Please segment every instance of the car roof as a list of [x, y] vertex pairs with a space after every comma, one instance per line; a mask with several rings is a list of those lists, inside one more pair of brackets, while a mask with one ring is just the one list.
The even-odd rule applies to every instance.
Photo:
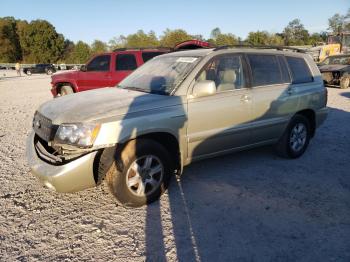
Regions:
[[303, 56], [307, 55], [307, 54], [290, 50], [277, 50], [269, 48], [263, 49], [265, 48], [242, 48], [237, 47], [237, 48], [218, 49], [212, 48], [204, 48], [191, 50], [179, 51], [168, 53], [161, 56], [192, 56], [201, 57], [206, 56], [210, 54], [220, 54], [241, 53], [256, 53], [267, 54], [282, 55]]
[[188, 50], [180, 51], [176, 51], [168, 53], [161, 56], [191, 56], [200, 57], [205, 56], [214, 51], [212, 50], [214, 49], [201, 48], [199, 49]]

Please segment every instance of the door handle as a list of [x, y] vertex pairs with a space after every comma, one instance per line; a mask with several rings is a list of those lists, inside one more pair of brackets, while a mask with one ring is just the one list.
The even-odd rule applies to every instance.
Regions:
[[249, 102], [251, 99], [249, 95], [242, 95], [240, 100], [243, 102]]

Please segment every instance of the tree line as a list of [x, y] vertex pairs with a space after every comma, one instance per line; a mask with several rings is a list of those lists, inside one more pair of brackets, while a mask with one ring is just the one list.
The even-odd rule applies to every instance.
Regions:
[[[243, 44], [260, 45], [285, 45], [290, 46], [315, 45], [321, 42], [325, 42], [327, 38], [327, 33], [323, 32], [310, 34], [299, 19], [295, 19], [288, 23], [281, 33], [270, 33], [267, 31], [262, 31], [250, 32], [246, 39], [242, 39], [231, 33], [225, 33], [221, 32], [220, 28], [215, 28], [211, 31], [210, 38], [206, 39], [201, 35], [194, 35], [188, 34], [184, 29], [177, 29], [173, 30], [167, 29], [158, 38], [153, 30], [147, 33], [141, 30], [127, 36], [121, 35], [112, 39], [107, 43], [96, 39], [91, 45], [82, 41], [74, 43], [56, 31], [55, 27], [46, 20], [34, 20], [30, 22], [23, 20], [19, 20], [12, 17], [4, 17], [0, 19], [0, 62], [5, 63], [21, 62], [24, 63], [85, 63], [92, 55], [120, 48], [147, 47], [173, 47], [180, 42], [192, 39], [207, 41], [215, 46]], [[350, 8], [345, 15], [337, 14], [328, 19], [330, 33], [340, 33], [346, 21], [350, 19]]]

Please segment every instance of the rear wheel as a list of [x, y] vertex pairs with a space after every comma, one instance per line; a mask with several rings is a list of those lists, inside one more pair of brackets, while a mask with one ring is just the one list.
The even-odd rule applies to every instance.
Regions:
[[347, 76], [343, 76], [340, 80], [340, 87], [341, 89], [345, 89], [349, 87], [350, 85], [350, 76], [346, 75]]
[[106, 174], [106, 181], [111, 192], [120, 203], [126, 206], [137, 207], [150, 203], [156, 200], [164, 193], [167, 188], [169, 180], [174, 171], [173, 165], [168, 151], [160, 144], [152, 140], [146, 139], [131, 140], [125, 147], [120, 154], [116, 155], [115, 160]]
[[310, 123], [308, 119], [302, 115], [295, 115], [291, 120], [284, 133], [280, 139], [276, 146], [276, 150], [279, 155], [283, 157], [290, 158], [297, 158], [301, 156], [305, 151], [309, 143], [311, 136], [311, 130]]
[[32, 74], [31, 70], [27, 70], [26, 73], [28, 76], [31, 76]]
[[52, 75], [53, 73], [52, 69], [47, 69], [46, 73], [48, 74], [46, 75]]
[[71, 86], [65, 85], [66, 86], [62, 86], [59, 93], [61, 97], [62, 96], [67, 95], [74, 93], [74, 92]]

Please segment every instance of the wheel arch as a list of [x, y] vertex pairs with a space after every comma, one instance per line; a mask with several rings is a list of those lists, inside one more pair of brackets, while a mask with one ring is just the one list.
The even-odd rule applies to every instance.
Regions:
[[101, 183], [105, 176], [108, 170], [115, 158], [113, 157], [117, 154], [120, 154], [127, 144], [131, 141], [139, 139], [149, 139], [154, 141], [162, 145], [171, 155], [171, 156], [175, 161], [175, 166], [177, 174], [181, 174], [183, 165], [182, 164], [182, 158], [178, 139], [172, 134], [168, 132], [153, 132], [151, 133], [142, 134], [136, 137], [123, 142], [119, 143], [112, 147], [104, 148], [103, 150], [99, 150], [94, 162], [94, 178], [97, 185]]
[[316, 129], [316, 115], [314, 110], [310, 109], [305, 109], [300, 111], [299, 111], [295, 114], [301, 115], [305, 117], [309, 120], [311, 129], [311, 137], [314, 137]]
[[57, 82], [55, 85], [57, 92], [57, 94], [59, 94], [61, 90], [62, 87], [66, 85], [70, 86], [71, 87], [72, 87], [74, 93], [78, 92], [77, 91], [76, 88], [74, 84], [70, 82]]

